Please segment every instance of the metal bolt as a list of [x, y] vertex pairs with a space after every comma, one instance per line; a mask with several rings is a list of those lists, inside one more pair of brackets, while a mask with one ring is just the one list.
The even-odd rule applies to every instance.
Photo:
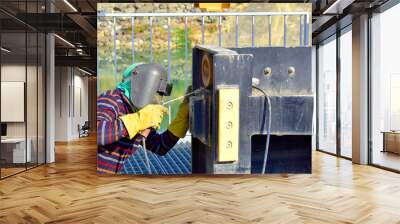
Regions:
[[253, 76], [252, 81], [252, 86], [258, 86], [260, 84], [260, 80], [258, 78], [254, 78]]
[[264, 75], [266, 76], [270, 76], [272, 73], [272, 69], [269, 67], [265, 67], [263, 73], [264, 71]]
[[228, 141], [226, 147], [227, 148], [232, 148], [232, 142], [230, 141]]
[[233, 108], [233, 103], [232, 102], [228, 102], [227, 105], [227, 109], [229, 110]]
[[228, 121], [226, 127], [228, 129], [232, 128], [232, 124], [233, 125], [231, 121]]
[[288, 68], [288, 75], [290, 76], [294, 76], [295, 74], [295, 67], [291, 66], [289, 67]]

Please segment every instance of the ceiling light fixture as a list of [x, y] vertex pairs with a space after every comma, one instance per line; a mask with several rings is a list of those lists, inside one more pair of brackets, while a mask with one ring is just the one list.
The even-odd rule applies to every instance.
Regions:
[[338, 14], [342, 14], [344, 9], [346, 8], [354, 2], [356, 0], [337, 0], [325, 10], [324, 11], [322, 14], [324, 15], [333, 14], [333, 15]]
[[78, 67], [78, 71], [79, 70], [84, 73], [90, 76], [91, 76], [93, 75], [89, 72], [85, 70]]
[[332, 10], [335, 9], [336, 9], [337, 5], [340, 1], [341, 0], [337, 0], [325, 10], [324, 11], [322, 14], [326, 14], [331, 13]]
[[65, 39], [60, 36], [56, 34], [53, 35], [58, 38], [58, 39], [62, 41], [68, 45], [73, 48], [75, 48], [75, 45]]
[[6, 48], [2, 47], [0, 48], [2, 52], [3, 51], [7, 53], [10, 53], [12, 51]]
[[78, 11], [68, 0], [64, 0], [64, 3], [68, 5], [74, 12], [78, 12]]

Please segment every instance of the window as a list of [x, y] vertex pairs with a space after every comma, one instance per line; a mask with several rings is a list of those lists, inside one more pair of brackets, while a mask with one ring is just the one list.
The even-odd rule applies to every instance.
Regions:
[[336, 40], [334, 39], [330, 41], [319, 46], [318, 51], [318, 121], [318, 149], [324, 151], [332, 153], [336, 153], [336, 83]]
[[340, 37], [340, 144], [340, 154], [345, 157], [352, 158], [352, 35], [351, 28], [347, 31], [343, 31], [343, 33]]
[[370, 117], [372, 123], [371, 128], [372, 151], [371, 155], [373, 164], [397, 170], [400, 170], [400, 105], [399, 101], [400, 91], [400, 74], [398, 54], [400, 51], [400, 44], [398, 40], [398, 30], [393, 28], [398, 26], [398, 21], [400, 21], [400, 5], [397, 5], [392, 8], [380, 14], [374, 15], [371, 20], [372, 30], [372, 50], [371, 96], [370, 102], [371, 106]]
[[[1, 115], [1, 132], [2, 137], [0, 147], [0, 178], [4, 178], [37, 166], [45, 162], [45, 62], [46, 55], [45, 48], [45, 34], [37, 31], [26, 26], [23, 22], [17, 21], [12, 17], [4, 13], [0, 13], [0, 17], [4, 20], [0, 25], [0, 45], [1, 49], [0, 66], [0, 81], [1, 103], [0, 107]], [[19, 7], [21, 17], [26, 13], [39, 13], [45, 1], [26, 2], [10, 1], [6, 4], [12, 8]]]

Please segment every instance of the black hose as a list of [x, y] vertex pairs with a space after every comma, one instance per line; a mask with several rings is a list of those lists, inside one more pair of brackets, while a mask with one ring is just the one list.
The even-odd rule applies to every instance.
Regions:
[[152, 173], [149, 160], [146, 147], [146, 142], [145, 144], [146, 139], [143, 135], [142, 138], [142, 145], [143, 149], [146, 162], [146, 166], [148, 173], [148, 174], [152, 174]]
[[[262, 172], [260, 173], [265, 174], [266, 167], [267, 163], [268, 153], [270, 141], [271, 125], [271, 119], [272, 115], [271, 106], [271, 102], [269, 97], [264, 90], [261, 89], [255, 86], [253, 86], [253, 88], [258, 90], [258, 91], [262, 92], [268, 104], [268, 108], [269, 110], [268, 114], [269, 114], [268, 122], [267, 137], [265, 149], [264, 158]], [[264, 107], [264, 114], [266, 111], [266, 107]], [[264, 116], [266, 116], [265, 114]], [[262, 130], [261, 131], [262, 133]]]

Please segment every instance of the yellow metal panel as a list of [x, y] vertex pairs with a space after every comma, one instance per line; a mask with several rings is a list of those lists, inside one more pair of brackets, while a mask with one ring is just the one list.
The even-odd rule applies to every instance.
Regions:
[[218, 89], [218, 158], [217, 162], [233, 162], [238, 160], [239, 144], [239, 89], [236, 87], [223, 87]]
[[203, 10], [210, 12], [220, 12], [224, 10], [222, 9], [228, 8], [230, 7], [230, 3], [198, 3], [198, 5], [194, 5], [197, 7]]

